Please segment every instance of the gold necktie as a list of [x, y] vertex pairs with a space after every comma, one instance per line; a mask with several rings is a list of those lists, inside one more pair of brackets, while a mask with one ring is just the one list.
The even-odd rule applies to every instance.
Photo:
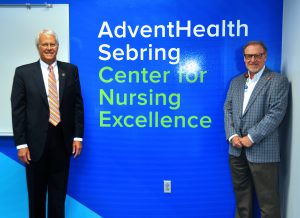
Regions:
[[49, 100], [49, 106], [50, 114], [49, 121], [52, 125], [57, 126], [57, 125], [60, 121], [60, 117], [59, 106], [57, 88], [55, 76], [53, 69], [53, 66], [49, 65], [48, 69], [49, 71], [48, 78], [48, 82]]

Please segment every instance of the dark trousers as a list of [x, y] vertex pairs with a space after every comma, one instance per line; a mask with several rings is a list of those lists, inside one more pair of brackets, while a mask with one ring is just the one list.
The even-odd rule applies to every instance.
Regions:
[[46, 146], [41, 159], [35, 162], [31, 161], [29, 165], [26, 166], [26, 173], [29, 202], [29, 218], [46, 218], [46, 196], [48, 191], [48, 218], [65, 218], [65, 201], [67, 188], [69, 169], [69, 160], [63, 140], [63, 135], [60, 123], [56, 128], [49, 123]]
[[261, 218], [280, 218], [280, 208], [279, 185], [279, 163], [252, 163], [247, 160], [244, 150], [239, 157], [237, 157], [230, 155], [230, 161], [231, 174], [233, 183], [236, 202], [236, 218], [252, 218], [253, 214], [252, 209], [252, 201], [253, 191], [255, 191], [257, 196], [258, 202], [260, 208]]

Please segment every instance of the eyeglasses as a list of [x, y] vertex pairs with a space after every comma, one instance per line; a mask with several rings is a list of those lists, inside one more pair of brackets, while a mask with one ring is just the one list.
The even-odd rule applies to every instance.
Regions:
[[47, 47], [53, 48], [57, 47], [57, 44], [53, 43], [45, 43], [43, 44], [39, 44], [39, 46], [41, 46], [43, 48], [49, 48]]
[[244, 54], [245, 59], [247, 60], [251, 60], [253, 56], [254, 58], [254, 60], [260, 60], [264, 57], [265, 53], [262, 53], [258, 54]]

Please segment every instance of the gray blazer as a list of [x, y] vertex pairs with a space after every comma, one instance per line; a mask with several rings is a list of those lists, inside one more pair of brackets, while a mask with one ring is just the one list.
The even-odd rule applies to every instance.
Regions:
[[[279, 132], [278, 128], [285, 115], [288, 102], [289, 83], [285, 77], [279, 74], [272, 72], [266, 67], [261, 77], [257, 83], [253, 91], [243, 115], [242, 113], [244, 94], [244, 88], [246, 80], [244, 74], [238, 76], [232, 80], [229, 88], [224, 106], [224, 116], [226, 137], [227, 141], [232, 135], [237, 134], [240, 136], [250, 135], [254, 142], [253, 146], [249, 148], [244, 148], [248, 161], [257, 163], [280, 162]], [[229, 154], [236, 156], [240, 156], [242, 149], [236, 148], [230, 144], [229, 149]]]

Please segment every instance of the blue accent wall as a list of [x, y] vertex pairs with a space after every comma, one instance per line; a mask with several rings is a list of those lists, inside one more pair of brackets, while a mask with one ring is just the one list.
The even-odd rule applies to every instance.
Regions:
[[[268, 47], [269, 54], [267, 63], [269, 68], [279, 71], [281, 59], [282, 0], [253, 1], [224, 0], [201, 1], [171, 0], [146, 0], [60, 1], [56, 0], [50, 3], [70, 3], [70, 47], [71, 63], [78, 64], [85, 107], [85, 131], [83, 153], [78, 159], [71, 161], [68, 195], [74, 199], [87, 209], [104, 218], [172, 218], [213, 218], [218, 217], [227, 218], [234, 217], [235, 204], [228, 163], [228, 150], [223, 127], [223, 104], [229, 82], [233, 76], [245, 72], [241, 47], [249, 40], [263, 40]], [[175, 24], [179, 20], [184, 27], [191, 21], [191, 26], [201, 25], [212, 32], [204, 31], [204, 37], [188, 36], [183, 30], [178, 38], [169, 35], [145, 37], [149, 32], [132, 37], [128, 28], [126, 37], [118, 38], [114, 34], [121, 34], [121, 28], [114, 33], [114, 27], [122, 26], [124, 21], [133, 28], [137, 26], [149, 26]], [[147, 71], [169, 71], [166, 82], [150, 82], [128, 82], [121, 82], [123, 77], [111, 82], [105, 81], [118, 75], [117, 71], [124, 71], [124, 75], [128, 76], [130, 71], [142, 71], [144, 67]], [[149, 48], [164, 48], [167, 52], [173, 48], [180, 48], [179, 64], [171, 64], [169, 55], [149, 58]], [[145, 93], [139, 98], [133, 97], [132, 105], [129, 98], [126, 105], [110, 103], [104, 98], [101, 104], [101, 92], [108, 95], [111, 89], [123, 98], [127, 95]], [[12, 137], [0, 137], [0, 152], [18, 162]], [[148, 48], [144, 58], [139, 57], [135, 60], [126, 60], [126, 45], [137, 50]], [[119, 49], [117, 55], [106, 60], [98, 59], [108, 56], [98, 50], [103, 43], [110, 46], [106, 51], [112, 52], [115, 48], [124, 50], [125, 57]], [[177, 109], [171, 108], [172, 103], [168, 97], [173, 93], [180, 93], [180, 104]], [[158, 92], [167, 96], [166, 102], [150, 103], [149, 98]], [[99, 36], [103, 22], [107, 22], [114, 36], [105, 35]], [[190, 124], [174, 126], [175, 116], [183, 116], [187, 120], [191, 117]], [[172, 194], [163, 193], [163, 180], [172, 180]], [[160, 118], [167, 120], [172, 119], [173, 123], [159, 120], [150, 126], [149, 122], [150, 111], [154, 119], [156, 111]], [[242, 27], [238, 36], [237, 21], [248, 26], [248, 32]], [[99, 72], [105, 67], [111, 68], [103, 73], [105, 80], [99, 79]], [[183, 70], [188, 79], [181, 83], [179, 79]], [[148, 120], [137, 125], [135, 118]], [[207, 71], [201, 83], [200, 71]], [[200, 120], [204, 115], [207, 119], [202, 126]], [[230, 21], [236, 26], [230, 31]], [[199, 76], [197, 82], [191, 82], [195, 76]], [[8, 3], [24, 3], [15, 0]], [[29, 3], [45, 3], [33, 0]], [[101, 118], [101, 112], [105, 112], [106, 116]], [[147, 96], [147, 103], [143, 100], [143, 96]], [[118, 118], [122, 125], [115, 122]]]

